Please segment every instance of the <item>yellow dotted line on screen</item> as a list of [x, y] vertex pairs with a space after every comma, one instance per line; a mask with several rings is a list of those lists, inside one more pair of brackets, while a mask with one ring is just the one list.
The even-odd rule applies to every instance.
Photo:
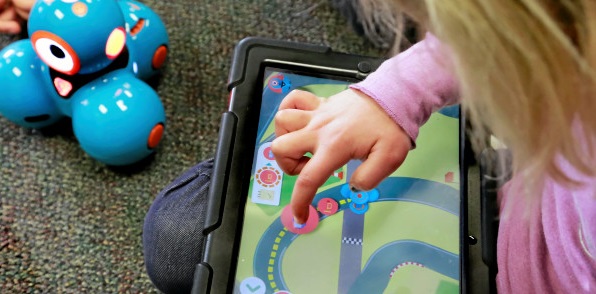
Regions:
[[[268, 278], [270, 285], [270, 287], [275, 290], [273, 291], [276, 292], [280, 290], [277, 287], [277, 285], [274, 280], [273, 271], [275, 263], [275, 258], [277, 254], [281, 240], [286, 234], [287, 230], [288, 229], [284, 227], [280, 232], [274, 241], [270, 257], [268, 269]], [[351, 202], [351, 199], [343, 199], [339, 201], [340, 206]]]
[[280, 290], [277, 287], [277, 285], [274, 280], [273, 271], [275, 263], [275, 258], [277, 254], [279, 248], [279, 244], [284, 236], [286, 235], [287, 229], [284, 227], [280, 232], [276, 238], [275, 238], [270, 257], [268, 269], [268, 278], [270, 285], [270, 287], [275, 290], [273, 291], [276, 292]]

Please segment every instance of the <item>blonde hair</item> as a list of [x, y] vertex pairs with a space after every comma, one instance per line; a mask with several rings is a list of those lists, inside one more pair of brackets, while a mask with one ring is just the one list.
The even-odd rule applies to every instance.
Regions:
[[385, 51], [385, 55], [389, 57], [394, 55], [406, 49], [423, 38], [425, 34], [425, 29], [419, 21], [419, 15], [417, 12], [425, 12], [423, 1], [399, 0], [332, 0], [333, 6], [337, 8], [352, 24], [355, 30], [360, 33], [374, 46]]
[[512, 152], [514, 171], [524, 177], [529, 187], [539, 188], [546, 175], [564, 184], [576, 184], [561, 170], [556, 157], [561, 156], [580, 172], [593, 177], [596, 173], [595, 139], [596, 131], [596, 5], [593, 0], [498, 0], [492, 1], [470, 0], [464, 1], [426, 0], [428, 23], [433, 33], [446, 43], [452, 52], [455, 72], [459, 79], [463, 105], [474, 127], [473, 136], [475, 147], [479, 149], [486, 145], [485, 139], [490, 132], [502, 139]]
[[394, 24], [397, 37], [390, 55], [400, 48], [403, 13], [407, 13], [420, 23], [419, 29], [428, 28], [446, 44], [452, 52], [454, 71], [459, 81], [463, 107], [473, 125], [471, 138], [475, 151], [480, 151], [488, 146], [491, 134], [495, 135], [508, 146], [513, 156], [513, 170], [526, 181], [529, 193], [536, 193], [546, 175], [559, 182], [572, 186], [577, 183], [563, 172], [557, 158], [562, 157], [577, 170], [588, 176], [596, 176], [596, 0], [399, 0], [357, 0], [360, 6], [359, 18], [370, 35], [375, 23]]

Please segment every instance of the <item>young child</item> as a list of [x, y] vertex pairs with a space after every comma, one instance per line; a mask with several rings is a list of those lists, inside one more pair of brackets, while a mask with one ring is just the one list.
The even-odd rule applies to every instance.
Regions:
[[[592, 1], [542, 1], [520, 0], [470, 1], [400, 1], [413, 5], [418, 17], [437, 37], [428, 34], [425, 40], [385, 63], [364, 81], [324, 101], [306, 92], [292, 92], [283, 101], [276, 119], [276, 138], [272, 147], [280, 167], [287, 173], [298, 176], [291, 203], [297, 224], [304, 223], [308, 215], [308, 208], [317, 190], [334, 171], [351, 159], [361, 159], [364, 163], [353, 173], [350, 183], [354, 190], [369, 190], [399, 167], [414, 144], [418, 130], [434, 110], [457, 101], [459, 97], [474, 126], [473, 138], [478, 149], [489, 132], [502, 139], [512, 152], [514, 176], [501, 191], [501, 210], [497, 249], [498, 261], [497, 289], [504, 293], [593, 293], [596, 289], [596, 115], [596, 4]], [[312, 152], [312, 158], [304, 157], [305, 152]]]
[[[504, 293], [592, 293], [596, 290], [596, 114], [596, 4], [591, 0], [546, 0], [452, 1], [394, 0], [404, 11], [432, 32], [421, 42], [386, 62], [364, 81], [324, 101], [306, 92], [293, 92], [283, 101], [276, 119], [276, 139], [273, 144], [273, 151], [280, 166], [286, 173], [299, 175], [291, 201], [296, 223], [303, 223], [316, 190], [336, 169], [351, 159], [360, 159], [364, 162], [352, 176], [350, 183], [355, 190], [370, 190], [397, 168], [415, 145], [418, 129], [437, 108], [460, 101], [474, 126], [472, 138], [478, 151], [488, 134], [494, 134], [506, 143], [512, 154], [514, 175], [501, 191], [501, 210], [497, 249], [498, 253], [497, 290]], [[147, 215], [144, 230], [145, 256], [149, 275], [163, 292], [188, 292], [203, 240], [196, 228], [202, 225], [201, 213], [213, 162], [207, 161], [192, 169], [159, 195]], [[307, 151], [313, 154], [311, 159], [303, 156]]]
[[29, 12], [31, 8], [34, 4], [36, 0], [0, 0], [0, 33], [11, 34], [19, 34], [22, 29], [22, 25], [28, 18]]

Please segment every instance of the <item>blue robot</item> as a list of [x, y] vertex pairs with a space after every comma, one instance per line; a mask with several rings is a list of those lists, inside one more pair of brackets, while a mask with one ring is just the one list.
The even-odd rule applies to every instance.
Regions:
[[158, 94], [143, 81], [157, 74], [165, 61], [168, 49], [168, 36], [164, 25], [158, 15], [145, 5], [136, 1], [98, 0], [38, 0], [31, 11], [28, 26], [29, 39], [17, 41], [2, 49], [0, 55], [0, 114], [12, 122], [27, 128], [43, 128], [66, 116], [72, 118], [74, 133], [83, 150], [93, 158], [108, 165], [127, 165], [135, 163], [153, 153], [162, 138], [165, 126], [165, 112]]

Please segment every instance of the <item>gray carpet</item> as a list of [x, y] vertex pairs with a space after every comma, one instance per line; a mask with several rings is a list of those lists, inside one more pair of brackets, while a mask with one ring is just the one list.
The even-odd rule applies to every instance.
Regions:
[[[236, 42], [247, 36], [261, 36], [327, 45], [337, 51], [377, 56], [383, 54], [354, 33], [345, 20], [332, 9], [328, 0], [278, 0], [238, 1], [230, 0], [208, 1], [203, 0], [159, 1], [143, 1], [163, 17], [170, 36], [170, 53], [165, 70], [157, 88], [166, 109], [167, 129], [157, 155], [150, 161], [136, 169], [122, 170], [110, 169], [88, 157], [79, 147], [67, 121], [45, 132], [21, 128], [0, 117], [0, 293], [146, 293], [155, 291], [144, 270], [141, 239], [143, 219], [155, 195], [170, 181], [186, 169], [214, 153], [219, 122], [227, 100], [226, 84], [232, 51]], [[0, 35], [0, 49], [17, 39]]]

